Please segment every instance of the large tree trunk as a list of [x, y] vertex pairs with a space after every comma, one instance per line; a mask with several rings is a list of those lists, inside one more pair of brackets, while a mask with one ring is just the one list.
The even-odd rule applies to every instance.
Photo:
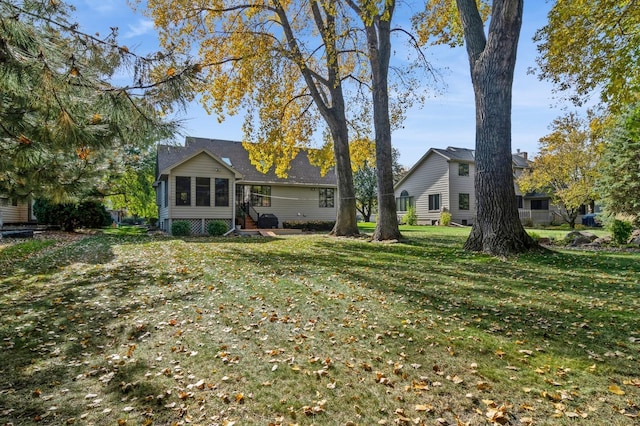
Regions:
[[456, 0], [463, 25], [475, 96], [476, 118], [475, 188], [477, 203], [477, 213], [470, 235], [464, 247], [468, 250], [485, 252], [494, 255], [503, 256], [528, 250], [537, 245], [524, 229], [518, 215], [512, 167], [511, 138], [511, 114], [512, 88], [517, 46], [522, 20], [523, 0], [494, 0], [488, 35], [485, 39], [483, 24], [477, 9], [475, 0]]
[[388, 73], [391, 48], [390, 35], [390, 26], [394, 2], [387, 2], [388, 17], [382, 18], [378, 16], [373, 19], [370, 25], [365, 24], [372, 77], [372, 91], [375, 135], [378, 200], [378, 214], [373, 239], [378, 241], [400, 239], [401, 235], [398, 226], [396, 205], [394, 191], [391, 134], [391, 126], [389, 112]]
[[[356, 216], [356, 202], [349, 149], [348, 130], [345, 118], [336, 120], [326, 120], [328, 121], [334, 144], [334, 152], [336, 164], [335, 170], [337, 178], [338, 193], [336, 198], [337, 208], [336, 224], [330, 234], [337, 236], [351, 236], [359, 234]], [[342, 115], [344, 118], [344, 109]]]

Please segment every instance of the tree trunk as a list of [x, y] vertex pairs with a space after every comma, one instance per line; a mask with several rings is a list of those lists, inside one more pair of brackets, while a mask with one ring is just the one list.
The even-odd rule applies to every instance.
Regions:
[[468, 250], [485, 252], [489, 254], [501, 256], [522, 252], [537, 246], [521, 224], [518, 213], [514, 185], [511, 146], [511, 114], [512, 88], [517, 46], [522, 20], [523, 0], [494, 0], [488, 37], [485, 37], [483, 23], [478, 12], [475, 0], [457, 0], [458, 9], [463, 25], [475, 96], [476, 118], [475, 186], [477, 205], [476, 217], [469, 237], [464, 246]]
[[399, 230], [398, 225], [393, 178], [393, 163], [391, 137], [391, 126], [389, 112], [388, 73], [391, 47], [390, 36], [390, 25], [394, 2], [387, 2], [388, 17], [384, 18], [377, 16], [370, 25], [365, 24], [372, 77], [372, 91], [375, 137], [378, 198], [378, 212], [373, 239], [377, 241], [400, 239], [402, 237]]
[[[334, 152], [336, 164], [335, 170], [337, 179], [338, 193], [336, 198], [337, 208], [336, 224], [330, 234], [336, 236], [351, 236], [359, 234], [356, 217], [356, 202], [349, 149], [348, 130], [346, 123], [346, 119], [339, 119], [337, 120], [326, 120], [328, 121], [334, 144]], [[342, 117], [344, 117], [344, 110], [342, 110]]]

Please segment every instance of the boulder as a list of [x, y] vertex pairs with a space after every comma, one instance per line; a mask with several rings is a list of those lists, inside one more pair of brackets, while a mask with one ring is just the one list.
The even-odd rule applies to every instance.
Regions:
[[593, 242], [593, 244], [602, 245], [607, 245], [611, 244], [613, 240], [611, 236], [605, 236], [597, 238]]
[[633, 231], [628, 241], [628, 244], [640, 245], [640, 229], [637, 229]]
[[580, 231], [571, 231], [566, 235], [564, 239], [566, 243], [572, 246], [576, 246], [588, 244], [592, 243], [593, 241], [597, 239], [596, 235], [590, 232]]

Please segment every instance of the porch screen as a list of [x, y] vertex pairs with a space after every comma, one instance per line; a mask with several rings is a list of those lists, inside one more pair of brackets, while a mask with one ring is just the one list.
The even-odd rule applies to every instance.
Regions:
[[187, 206], [191, 205], [191, 177], [176, 176], [176, 206]]

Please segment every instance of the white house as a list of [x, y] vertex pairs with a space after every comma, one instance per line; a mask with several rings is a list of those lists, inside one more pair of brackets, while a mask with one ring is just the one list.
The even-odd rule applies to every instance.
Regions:
[[272, 168], [267, 174], [260, 173], [250, 162], [248, 153], [240, 142], [211, 139], [187, 137], [184, 146], [159, 145], [157, 151], [157, 175], [155, 184], [159, 214], [159, 227], [168, 232], [173, 222], [185, 220], [190, 222], [192, 234], [204, 234], [209, 221], [224, 220], [230, 228], [235, 227], [250, 228], [256, 226], [264, 228], [282, 227], [284, 222], [335, 221], [337, 212], [337, 186], [335, 172], [331, 170], [323, 176], [319, 167], [310, 164], [306, 151], [302, 150], [292, 161], [287, 178], [278, 178]]
[[[395, 186], [398, 215], [402, 218], [410, 205], [415, 208], [418, 224], [435, 225], [439, 223], [441, 213], [446, 210], [452, 214], [452, 222], [462, 225], [471, 225], [475, 217], [476, 196], [474, 187], [475, 167], [474, 149], [449, 147], [445, 149], [431, 148], [409, 171]], [[553, 218], [553, 207], [550, 208], [549, 198], [543, 194], [522, 194], [516, 183], [515, 190], [520, 217], [523, 223], [540, 224], [552, 223]], [[526, 152], [517, 152], [513, 157], [513, 165], [514, 177], [519, 176], [529, 165]]]

